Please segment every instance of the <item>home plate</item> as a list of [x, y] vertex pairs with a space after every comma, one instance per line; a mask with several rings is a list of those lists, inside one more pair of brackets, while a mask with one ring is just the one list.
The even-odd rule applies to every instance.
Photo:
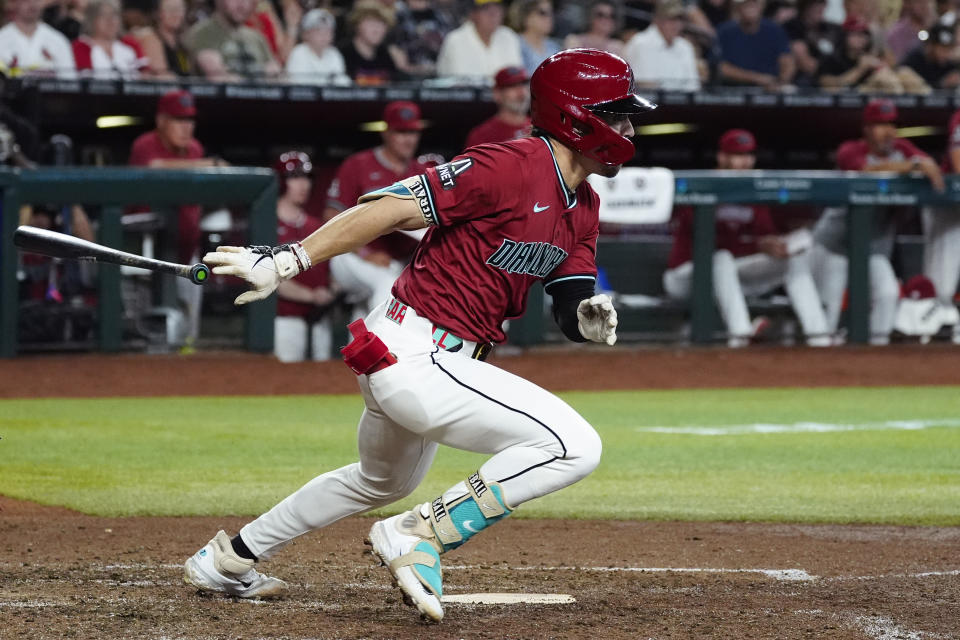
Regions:
[[565, 604], [577, 602], [573, 596], [566, 594], [520, 593], [474, 593], [470, 594], [442, 595], [441, 602], [445, 604], [486, 604], [490, 605], [499, 604]]

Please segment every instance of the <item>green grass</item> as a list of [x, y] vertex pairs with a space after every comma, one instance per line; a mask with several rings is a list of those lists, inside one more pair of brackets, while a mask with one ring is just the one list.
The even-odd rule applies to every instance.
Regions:
[[[600, 431], [606, 450], [596, 473], [570, 488], [524, 505], [516, 515], [524, 517], [793, 521], [960, 525], [960, 389], [953, 387], [652, 391], [562, 394]], [[356, 460], [355, 424], [362, 406], [359, 396], [297, 396], [241, 398], [77, 399], [0, 400], [0, 494], [105, 515], [257, 515], [318, 473]], [[870, 428], [824, 433], [750, 433], [712, 436], [656, 432], [649, 428], [810, 422], [861, 425], [891, 420], [925, 420], [929, 427], [915, 430]], [[387, 513], [432, 497], [479, 466], [484, 457], [443, 448], [422, 487]]]

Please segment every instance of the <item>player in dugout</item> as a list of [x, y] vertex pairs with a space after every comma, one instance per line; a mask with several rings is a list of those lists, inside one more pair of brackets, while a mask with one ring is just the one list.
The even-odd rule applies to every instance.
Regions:
[[352, 515], [390, 504], [410, 494], [423, 480], [440, 445], [491, 455], [478, 469], [433, 499], [373, 525], [367, 538], [374, 554], [386, 565], [408, 602], [430, 621], [443, 619], [441, 556], [503, 519], [526, 502], [562, 489], [588, 475], [599, 464], [602, 442], [593, 427], [563, 400], [534, 384], [484, 361], [492, 344], [503, 341], [502, 321], [523, 314], [530, 287], [541, 283], [552, 298], [554, 317], [569, 340], [614, 345], [618, 317], [608, 295], [595, 295], [599, 200], [585, 178], [592, 173], [612, 177], [635, 155], [632, 119], [656, 107], [633, 93], [633, 74], [623, 59], [596, 49], [563, 50], [544, 61], [531, 78], [533, 136], [474, 148], [451, 161], [362, 196], [360, 201], [300, 242], [271, 248], [222, 247], [204, 257], [217, 273], [242, 277], [252, 287], [236, 299], [242, 304], [268, 297], [282, 281], [396, 229], [428, 229], [413, 259], [394, 284], [392, 291], [368, 316], [349, 325], [355, 339], [342, 351], [346, 362], [356, 374], [365, 405], [358, 427], [359, 462], [319, 475], [230, 538], [223, 530], [185, 562], [185, 580], [203, 590], [249, 598], [280, 594], [288, 587], [284, 581], [260, 573], [256, 567], [297, 537]]
[[529, 78], [525, 69], [521, 67], [505, 67], [497, 72], [494, 79], [493, 98], [497, 106], [497, 112], [491, 117], [470, 130], [466, 139], [465, 148], [469, 148], [483, 143], [500, 142], [523, 137], [529, 135], [531, 123], [528, 113], [530, 105]]
[[[809, 231], [802, 230], [788, 234], [778, 234], [768, 206], [725, 204], [716, 207], [716, 250], [713, 256], [713, 276], [714, 296], [728, 331], [728, 347], [746, 347], [764, 328], [765, 318], [751, 320], [745, 295], [763, 295], [783, 285], [809, 346], [830, 346], [832, 342], [823, 309], [811, 273], [809, 248], [811, 243]], [[693, 207], [677, 207], [674, 219], [674, 244], [663, 279], [665, 291], [673, 298], [684, 300], [691, 296], [693, 281]], [[717, 169], [732, 171], [753, 170], [756, 160], [756, 140], [751, 132], [741, 129], [732, 129], [723, 134], [718, 142]]]
[[[422, 119], [419, 106], [409, 101], [393, 101], [386, 105], [383, 112], [382, 145], [350, 155], [342, 163], [328, 189], [324, 219], [329, 220], [350, 207], [364, 194], [385, 187], [410, 176], [422, 174], [428, 168], [416, 156], [422, 131], [427, 125]], [[331, 275], [346, 296], [346, 302], [360, 306], [361, 316], [388, 296], [393, 283], [413, 253], [419, 239], [400, 232], [394, 232], [375, 239], [354, 251], [334, 257], [330, 262]]]

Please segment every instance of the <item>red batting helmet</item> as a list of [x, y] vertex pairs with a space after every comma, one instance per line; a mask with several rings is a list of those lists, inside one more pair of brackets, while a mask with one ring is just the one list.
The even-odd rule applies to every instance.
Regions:
[[536, 70], [531, 79], [531, 108], [532, 124], [587, 157], [608, 165], [620, 165], [633, 158], [636, 150], [631, 140], [619, 134], [597, 114], [635, 115], [655, 109], [656, 105], [633, 93], [633, 74], [629, 65], [620, 57], [604, 51], [583, 48], [562, 51], [546, 59]]
[[313, 166], [310, 158], [305, 152], [292, 150], [282, 153], [273, 165], [279, 179], [279, 188], [281, 196], [286, 190], [286, 179], [292, 177], [300, 177], [304, 176], [309, 177], [313, 175]]

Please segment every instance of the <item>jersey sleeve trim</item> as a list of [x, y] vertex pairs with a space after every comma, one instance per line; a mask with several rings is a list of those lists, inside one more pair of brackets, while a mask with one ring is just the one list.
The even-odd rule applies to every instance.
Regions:
[[437, 211], [429, 185], [424, 175], [410, 177], [383, 188], [375, 190], [361, 196], [358, 200], [358, 204], [373, 201], [385, 197], [392, 197], [401, 199], [412, 200], [416, 203], [426, 225], [439, 226], [439, 219]]
[[544, 283], [545, 291], [551, 287], [560, 283], [577, 280], [588, 280], [592, 282], [596, 282], [596, 277], [589, 274], [580, 274], [576, 275], [571, 275], [559, 277]]

